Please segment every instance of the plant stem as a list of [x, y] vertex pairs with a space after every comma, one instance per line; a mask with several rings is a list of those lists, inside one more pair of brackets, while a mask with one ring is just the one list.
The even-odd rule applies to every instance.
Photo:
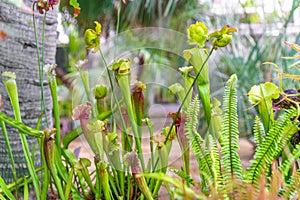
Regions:
[[[7, 184], [7, 188], [11, 191], [15, 190], [16, 187], [18, 187], [24, 186], [24, 177], [20, 178], [17, 181], [18, 186], [15, 185], [17, 184], [13, 183]], [[32, 181], [32, 177], [29, 175], [27, 175], [26, 178], [28, 183], [31, 183]], [[37, 173], [42, 172], [43, 168], [44, 167], [39, 167], [41, 168], [36, 168], [35, 171]], [[0, 186], [0, 194], [4, 193], [3, 192], [3, 190]], [[41, 178], [41, 176], [39, 173], [38, 177]]]
[[124, 98], [127, 109], [127, 111], [131, 124], [131, 125], [135, 140], [135, 146], [137, 150], [138, 156], [141, 162], [141, 165], [143, 170], [145, 169], [144, 160], [142, 153], [141, 142], [139, 134], [137, 125], [135, 120], [135, 116], [133, 111], [131, 98], [130, 93], [130, 82], [129, 84], [130, 74], [128, 73], [124, 73], [126, 74], [119, 74], [118, 77], [119, 86], [122, 94]]
[[[110, 182], [111, 184], [113, 183], [109, 181], [109, 176], [107, 170], [107, 166], [103, 161], [99, 161], [101, 162], [97, 163], [97, 170], [99, 170], [99, 174], [101, 182], [101, 187], [103, 191], [104, 197], [105, 199], [109, 200], [111, 199], [110, 192], [111, 194]], [[115, 186], [111, 188], [116, 192]], [[112, 186], [114, 186], [113, 184]]]
[[61, 141], [60, 124], [60, 115], [58, 102], [57, 93], [57, 86], [56, 79], [55, 75], [51, 74], [48, 74], [48, 80], [50, 88], [53, 105], [53, 113], [55, 122], [56, 134], [56, 140], [55, 138], [56, 145], [58, 149], [59, 154], [61, 154]]
[[7, 148], [11, 162], [12, 167], [12, 171], [14, 180], [15, 183], [17, 188], [16, 189], [16, 195], [18, 198], [18, 189], [17, 178], [15, 164], [13, 156], [12, 151], [10, 144], [9, 139], [6, 128], [5, 124], [1, 119], [0, 122], [2, 130], [4, 137], [7, 147]]
[[[46, 15], [46, 11], [44, 15], [44, 16], [42, 32], [42, 60], [41, 62], [39, 51], [39, 46], [37, 32], [35, 18], [34, 12], [33, 15], [33, 19], [34, 33], [36, 45], [36, 51], [38, 63], [38, 69], [40, 82], [41, 92], [41, 111], [45, 112], [45, 118], [47, 127], [49, 127], [49, 123], [47, 115], [45, 102], [44, 95], [44, 85], [43, 81], [44, 71], [44, 42], [45, 36], [44, 38], [45, 27]], [[33, 5], [33, 11], [35, 8], [36, 1]]]
[[127, 167], [126, 170], [128, 172], [127, 175], [127, 200], [130, 200], [131, 188], [131, 183], [130, 179], [131, 179], [129, 175], [129, 167]]
[[8, 198], [11, 200], [15, 200], [15, 198], [11, 192], [8, 188], [6, 183], [5, 182], [0, 175], [0, 187], [3, 191], [3, 192], [6, 196]]
[[47, 165], [46, 161], [45, 156], [44, 142], [45, 137], [44, 136], [40, 139], [39, 140], [39, 146], [41, 154], [42, 160], [44, 166], [43, 167], [44, 171], [43, 184], [41, 194], [41, 199], [45, 199], [47, 198], [47, 194], [50, 182], [50, 172]]
[[122, 1], [120, 0], [120, 3], [118, 8], [117, 17], [116, 33], [116, 37], [117, 37], [119, 33], [120, 21], [120, 13], [121, 9]]
[[145, 121], [149, 131], [150, 139], [150, 145], [151, 157], [151, 161], [148, 162], [152, 162], [150, 164], [151, 167], [150, 168], [151, 170], [149, 171], [152, 171], [155, 163], [154, 162], [155, 155], [154, 152], [154, 147], [152, 139], [153, 139], [153, 134], [154, 130], [153, 132], [154, 126], [152, 120], [148, 118], [146, 118]]
[[0, 120], [1, 120], [7, 124], [19, 130], [20, 133], [30, 135], [28, 136], [39, 137], [44, 133], [41, 131], [39, 131], [30, 127], [29, 127], [18, 121], [5, 115], [4, 113], [0, 112]]
[[[39, 181], [35, 172], [34, 168], [34, 164], [31, 158], [29, 148], [26, 137], [23, 133], [20, 132], [20, 137], [24, 154], [25, 156], [25, 161], [26, 159], [28, 169], [33, 179], [33, 183], [35, 190], [37, 199], [39, 200], [41, 196], [40, 195], [40, 188]], [[5, 80], [4, 82], [10, 99], [14, 113], [15, 117], [18, 122], [22, 122], [20, 110], [18, 95], [17, 87], [16, 83], [14, 79], [10, 78], [9, 80]]]
[[[87, 98], [88, 101], [91, 102], [92, 102], [92, 101], [90, 93], [89, 75], [88, 75], [87, 71], [83, 71], [83, 69], [80, 69], [79, 73], [80, 75], [81, 80], [84, 86], [85, 91]], [[96, 116], [95, 111], [94, 107], [93, 109], [92, 107], [92, 117], [94, 118]]]
[[44, 55], [45, 57], [44, 53], [45, 45], [45, 31], [46, 17], [46, 13], [48, 12], [45, 12], [43, 21], [42, 36], [42, 62], [40, 78], [41, 80], [41, 89], [42, 99], [41, 99], [43, 107], [43, 111], [45, 112], [45, 116], [46, 122], [47, 127], [49, 127], [49, 123], [47, 113], [45, 101], [44, 92], [44, 68], [45, 62]]
[[[200, 74], [203, 69], [209, 58], [212, 54], [214, 49], [212, 48], [209, 53], [207, 57], [204, 61], [200, 69], [192, 83], [187, 92], [186, 95], [180, 105], [176, 113], [176, 116], [174, 118], [168, 133], [167, 134], [166, 138], [164, 142], [164, 144], [166, 144], [171, 133], [172, 129], [174, 126], [176, 121], [183, 106], [185, 102], [188, 98], [189, 93], [190, 93], [194, 86], [197, 80], [200, 75]], [[154, 168], [154, 170], [155, 170], [158, 163], [159, 158], [158, 160], [157, 158]]]
[[203, 63], [199, 71], [196, 76], [187, 92], [185, 97], [181, 103], [176, 113], [176, 115], [173, 121], [169, 131], [166, 138], [164, 142], [166, 145], [166, 141], [167, 142], [170, 135], [171, 131], [174, 126], [176, 121], [183, 106], [188, 97], [189, 94], [193, 88], [197, 80], [200, 75], [200, 74], [208, 60], [212, 53], [214, 49], [212, 48], [209, 53], [207, 57]]
[[[111, 93], [112, 91], [113, 98], [115, 101], [116, 102], [118, 111], [120, 115], [122, 126], [122, 127], [124, 134], [121, 136], [125, 135], [125, 139], [122, 137], [122, 143], [127, 143], [125, 142], [126, 139], [130, 151], [132, 151], [132, 145], [129, 137], [128, 134], [125, 121], [123, 117], [119, 102], [115, 94], [114, 87], [112, 79], [110, 72], [108, 68], [108, 65], [104, 56], [101, 50], [100, 48], [100, 54], [103, 61], [105, 65], [106, 70], [108, 75], [111, 88]], [[121, 182], [122, 194], [124, 194], [125, 190], [124, 192], [125, 184], [124, 175], [121, 175], [122, 179], [119, 181]], [[129, 188], [129, 183], [127, 183], [128, 185]], [[111, 105], [112, 107], [112, 102]], [[123, 141], [124, 140], [124, 142]]]
[[110, 84], [113, 97], [117, 105], [117, 108], [120, 115], [123, 131], [125, 132], [126, 138], [130, 148], [130, 151], [132, 151], [132, 147], [130, 139], [128, 137], [128, 133], [126, 128], [126, 124], [124, 119], [122, 113], [120, 106], [114, 91], [114, 87], [111, 75], [108, 68], [108, 65], [102, 52], [100, 48], [100, 54], [103, 61], [105, 65], [106, 70], [108, 75]]

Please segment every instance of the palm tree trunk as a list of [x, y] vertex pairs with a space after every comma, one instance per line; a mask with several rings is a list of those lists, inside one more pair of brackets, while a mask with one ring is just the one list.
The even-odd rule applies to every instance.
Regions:
[[[0, 30], [4, 30], [8, 35], [6, 39], [0, 41], [0, 72], [9, 71], [16, 73], [16, 81], [18, 86], [20, 107], [23, 123], [31, 127], [35, 127], [39, 116], [41, 112], [41, 94], [39, 77], [38, 72], [38, 62], [36, 54], [36, 43], [34, 37], [33, 19], [32, 14], [18, 8], [12, 4], [8, 3], [4, 0], [0, 0]], [[56, 42], [57, 8], [50, 10], [47, 15], [45, 30], [45, 63], [53, 64], [55, 62]], [[12, 148], [17, 170], [17, 177], [22, 177], [26, 174], [28, 174], [25, 160], [18, 132], [14, 129], [7, 126], [7, 130]], [[6, 182], [13, 182], [10, 161], [1, 128], [0, 131], [0, 174]], [[3, 81], [0, 81], [0, 93], [2, 96], [4, 112], [11, 117], [14, 117], [7, 93], [6, 93]], [[45, 81], [45, 98], [47, 109], [47, 115], [50, 120], [50, 125], [52, 128], [51, 115], [52, 107], [49, 87]], [[41, 39], [43, 16], [36, 11], [35, 14], [39, 43], [38, 45], [40, 54], [42, 44]], [[37, 141], [34, 137], [26, 137], [31, 149], [34, 145], [36, 147], [35, 164], [37, 166], [41, 164]], [[28, 7], [32, 8], [34, 0], [23, 0]], [[43, 117], [42, 128], [47, 126]]]

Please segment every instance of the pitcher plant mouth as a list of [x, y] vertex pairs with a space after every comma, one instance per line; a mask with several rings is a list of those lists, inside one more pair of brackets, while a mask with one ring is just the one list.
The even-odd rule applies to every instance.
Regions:
[[86, 102], [86, 104], [83, 104], [79, 105], [73, 109], [72, 114], [73, 112], [72, 116], [73, 121], [74, 120], [78, 120], [89, 119], [91, 114], [92, 104], [91, 102]]

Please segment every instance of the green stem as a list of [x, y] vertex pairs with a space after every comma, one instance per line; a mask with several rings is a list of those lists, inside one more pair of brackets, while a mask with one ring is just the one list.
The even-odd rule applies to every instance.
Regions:
[[[45, 102], [44, 97], [44, 90], [43, 77], [44, 59], [44, 35], [46, 16], [46, 11], [44, 15], [44, 16], [42, 32], [42, 66], [39, 52], [39, 46], [37, 32], [35, 18], [34, 12], [33, 14], [33, 18], [34, 34], [36, 46], [36, 51], [38, 63], [38, 69], [40, 82], [41, 92], [41, 111], [45, 112], [46, 116], [45, 115], [46, 123], [47, 127], [49, 127], [49, 124], [47, 115]], [[34, 11], [36, 2], [35, 2], [32, 9], [33, 9]]]
[[117, 17], [116, 33], [116, 37], [118, 37], [120, 24], [120, 15], [121, 9], [122, 1], [120, 0], [120, 3], [118, 8]]
[[119, 151], [113, 151], [111, 155], [107, 155], [109, 158], [109, 160], [112, 165], [112, 170], [116, 179], [116, 184], [120, 192], [121, 196], [125, 195], [124, 194], [124, 170], [122, 168], [122, 164], [120, 158], [121, 156]]
[[[16, 187], [20, 187], [24, 186], [24, 177], [20, 178], [17, 181], [17, 185], [14, 183], [7, 184], [7, 188], [11, 191], [15, 190]], [[41, 178], [42, 178], [39, 172], [41, 172], [43, 169], [43, 167], [41, 167], [36, 169], [35, 168], [35, 173], [39, 173], [38, 177]], [[27, 183], [31, 183], [32, 182], [32, 178], [30, 175], [26, 176], [27, 182]], [[0, 194], [4, 193], [3, 192], [3, 190], [0, 186]]]
[[[115, 94], [114, 90], [114, 86], [110, 72], [108, 68], [108, 65], [104, 56], [100, 48], [100, 54], [103, 61], [105, 65], [106, 70], [108, 75], [110, 84], [113, 97], [114, 101], [116, 102], [118, 111], [120, 115], [122, 126], [122, 127], [124, 134], [122, 134], [122, 136], [125, 135], [126, 141], [131, 152], [132, 150], [132, 145], [129, 137], [128, 134], [125, 121], [123, 117], [120, 105], [118, 100]], [[124, 174], [122, 172], [121, 178], [122, 176], [121, 182], [122, 194], [124, 194], [125, 182], [124, 178]], [[124, 140], [123, 136], [122, 138], [122, 143], [126, 143]], [[111, 105], [112, 107], [112, 102]]]
[[[79, 71], [81, 80], [84, 86], [85, 91], [87, 98], [88, 101], [91, 102], [92, 102], [91, 96], [90, 93], [90, 87], [88, 74], [85, 70], [84, 72], [83, 69], [79, 69], [81, 70]], [[92, 117], [94, 118], [96, 116], [94, 108], [92, 110]]]
[[47, 199], [47, 197], [50, 181], [50, 173], [48, 168], [46, 167], [44, 167], [44, 171], [43, 184], [41, 196], [41, 199]]
[[[104, 197], [106, 200], [110, 200], [111, 199], [110, 192], [111, 194], [110, 186], [109, 182], [111, 183], [113, 183], [109, 181], [109, 180], [109, 176], [107, 170], [107, 166], [104, 162], [100, 161], [100, 162], [96, 164], [100, 165], [98, 167], [101, 183], [101, 187], [103, 191]], [[116, 191], [115, 187], [112, 187], [115, 192], [116, 192]]]
[[152, 139], [153, 139], [153, 132], [154, 126], [152, 120], [148, 118], [146, 118], [145, 121], [149, 131], [150, 137], [150, 144], [151, 158], [151, 162], [150, 160], [151, 164], [149, 165], [151, 165], [150, 169], [152, 169], [149, 171], [153, 170], [154, 164], [155, 164], [154, 162], [155, 156], [154, 151], [154, 147]]
[[[164, 173], [165, 174], [167, 170], [168, 162], [169, 152], [171, 148], [172, 144], [172, 141], [167, 141], [169, 142], [165, 145], [162, 145], [164, 146], [158, 148], [158, 153], [160, 161], [160, 172]], [[157, 180], [155, 186], [153, 193], [153, 197], [155, 197], [157, 195], [160, 188], [162, 184], [162, 182], [161, 180]]]
[[71, 190], [71, 185], [75, 184], [73, 182], [73, 180], [74, 168], [72, 167], [69, 173], [68, 180], [68, 181], [65, 187], [64, 195], [65, 199], [69, 199]]
[[129, 174], [129, 167], [127, 167], [126, 171], [128, 172], [127, 175], [127, 200], [130, 200], [130, 194], [131, 192], [130, 193], [131, 187], [131, 180], [130, 182], [131, 178], [130, 179], [131, 176]]
[[200, 74], [208, 60], [212, 53], [214, 49], [212, 48], [209, 53], [207, 57], [203, 63], [199, 71], [196, 76], [187, 92], [185, 97], [181, 103], [176, 113], [176, 115], [173, 121], [169, 131], [166, 138], [164, 142], [166, 145], [166, 141], [167, 142], [170, 135], [171, 131], [174, 126], [176, 121], [183, 106], [185, 102], [188, 98], [189, 93], [190, 93], [194, 86], [197, 80], [200, 75]]
[[144, 160], [142, 153], [141, 142], [137, 126], [135, 119], [135, 116], [132, 107], [132, 103], [130, 93], [129, 73], [125, 73], [127, 74], [119, 74], [118, 76], [119, 86], [122, 94], [124, 98], [127, 109], [128, 115], [131, 123], [132, 129], [134, 135], [138, 156], [141, 162], [141, 165], [144, 172], [145, 167]]
[[47, 198], [48, 188], [49, 190], [50, 178], [50, 172], [47, 165], [45, 157], [44, 144], [43, 146], [45, 137], [43, 135], [43, 137], [39, 139], [39, 146], [41, 154], [41, 159], [42, 157], [44, 171], [43, 176], [44, 174], [43, 180], [43, 184], [41, 194], [41, 199], [45, 199]]
[[30, 127], [29, 127], [18, 121], [5, 115], [4, 113], [0, 112], [0, 120], [1, 120], [12, 127], [13, 127], [19, 130], [20, 133], [29, 135], [30, 136], [37, 137], [37, 138], [41, 136], [44, 133], [41, 131], [39, 131]]
[[[203, 69], [209, 58], [212, 54], [214, 49], [212, 48], [209, 53], [207, 57], [204, 61], [200, 69], [192, 83], [187, 92], [185, 97], [181, 103], [176, 113], [176, 116], [175, 116], [168, 133], [164, 142], [166, 144], [171, 133], [171, 131], [174, 126], [176, 121], [183, 106], [185, 102], [188, 98], [189, 93], [190, 93], [194, 86]], [[154, 170], [155, 169], [158, 163], [158, 159], [155, 164]]]
[[96, 200], [100, 200], [101, 198], [101, 190], [102, 192], [101, 183], [100, 174], [99, 165], [97, 165], [97, 161], [95, 160], [94, 159], [94, 163], [96, 167], [96, 177], [95, 190], [96, 188], [95, 198]]
[[114, 193], [118, 195], [122, 194], [121, 193], [120, 182], [120, 178], [118, 177], [118, 173], [115, 167], [112, 167], [110, 171], [113, 173], [111, 174], [110, 175], [109, 181], [110, 180], [112, 180], [112, 182], [116, 182], [114, 184], [117, 189]]
[[53, 105], [53, 111], [55, 123], [56, 133], [56, 138], [55, 142], [58, 149], [59, 155], [61, 152], [61, 141], [60, 124], [60, 115], [58, 102], [57, 93], [57, 86], [56, 79], [55, 75], [49, 74], [48, 75], [48, 80], [50, 88]]
[[[120, 16], [121, 10], [122, 0], [120, 0], [119, 3], [118, 9], [117, 12], [117, 17], [116, 32], [116, 38], [118, 38], [120, 25]], [[118, 39], [117, 39], [115, 40], [114, 41], [114, 47], [118, 47]], [[114, 57], [116, 57], [116, 48], [112, 49], [114, 50]]]
[[[33, 183], [35, 190], [37, 199], [39, 200], [41, 196], [40, 195], [40, 188], [39, 181], [35, 172], [34, 168], [34, 164], [32, 160], [31, 159], [29, 148], [26, 137], [24, 134], [20, 133], [20, 137], [24, 154], [25, 156], [25, 161], [26, 159], [28, 169], [33, 179]], [[19, 104], [18, 94], [17, 87], [16, 83], [14, 79], [10, 79], [4, 81], [9, 97], [11, 102], [15, 117], [18, 122], [22, 122]]]
[[[114, 87], [112, 79], [110, 72], [108, 68], [108, 65], [102, 52], [100, 48], [100, 54], [103, 61], [105, 65], [106, 70], [108, 75], [110, 84], [113, 97], [117, 105], [117, 108], [120, 115], [123, 131], [125, 132], [127, 142], [128, 142], [130, 149], [130, 151], [132, 151], [132, 147], [131, 142], [128, 136], [128, 132], [127, 132], [125, 120], [124, 121], [123, 115], [121, 109], [121, 108], [118, 101], [114, 91]], [[111, 105], [112, 107], [112, 104]]]
[[7, 147], [7, 148], [11, 162], [13, 175], [14, 181], [17, 187], [16, 190], [16, 195], [18, 198], [18, 189], [17, 178], [15, 164], [13, 156], [12, 151], [10, 144], [9, 139], [6, 128], [5, 124], [1, 119], [0, 122], [2, 130], [4, 137]]
[[7, 195], [5, 196], [11, 200], [15, 200], [16, 199], [8, 188], [6, 183], [5, 182], [0, 175], [0, 187], [3, 191], [4, 195]]
[[45, 61], [44, 57], [45, 55], [44, 51], [45, 47], [45, 32], [46, 16], [47, 12], [45, 12], [44, 15], [42, 31], [42, 57], [41, 61], [42, 61], [40, 77], [41, 91], [41, 101], [43, 110], [45, 114], [46, 123], [47, 127], [49, 127], [49, 123], [48, 119], [46, 106], [44, 92], [44, 69]]

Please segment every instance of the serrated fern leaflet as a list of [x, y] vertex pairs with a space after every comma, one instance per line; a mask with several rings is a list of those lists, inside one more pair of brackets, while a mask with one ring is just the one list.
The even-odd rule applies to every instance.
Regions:
[[265, 141], [261, 144], [259, 149], [255, 152], [253, 163], [250, 168], [248, 168], [246, 176], [247, 181], [256, 185], [259, 178], [262, 173], [267, 171], [273, 160], [278, 157], [284, 147], [298, 129], [297, 125], [298, 121], [290, 121], [296, 114], [296, 109], [292, 109], [287, 111], [282, 115], [280, 119], [276, 120], [274, 124], [266, 135]]
[[222, 117], [223, 121], [222, 132], [223, 138], [222, 151], [223, 155], [222, 159], [222, 163], [224, 167], [224, 178], [226, 182], [231, 182], [234, 180], [242, 180], [242, 173], [243, 171], [239, 155], [238, 156], [237, 150], [239, 147], [239, 134], [238, 127], [237, 104], [237, 100], [236, 89], [234, 85], [237, 80], [236, 75], [232, 75], [226, 84], [225, 89], [223, 100], [223, 112]]

